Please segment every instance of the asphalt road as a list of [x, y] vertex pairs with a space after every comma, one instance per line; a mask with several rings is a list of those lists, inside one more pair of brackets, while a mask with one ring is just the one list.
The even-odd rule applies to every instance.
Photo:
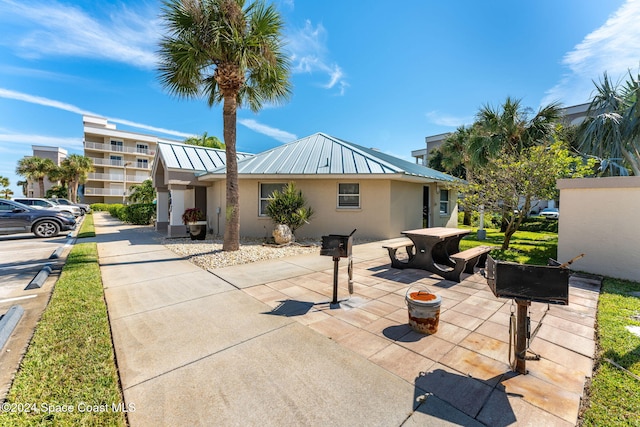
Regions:
[[4, 399], [13, 378], [38, 322], [49, 300], [54, 286], [77, 234], [80, 223], [71, 234], [61, 234], [54, 238], [38, 238], [28, 233], [0, 236], [0, 319], [14, 306], [18, 305], [23, 309], [24, 313], [6, 343], [0, 350], [0, 401]]

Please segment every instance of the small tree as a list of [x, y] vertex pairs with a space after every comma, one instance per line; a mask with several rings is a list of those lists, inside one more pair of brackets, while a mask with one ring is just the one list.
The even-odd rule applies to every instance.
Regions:
[[282, 191], [275, 190], [271, 195], [271, 199], [266, 207], [266, 214], [277, 224], [285, 224], [290, 228], [291, 232], [295, 234], [295, 230], [299, 228], [306, 223], [308, 223], [313, 214], [312, 208], [306, 206], [306, 201], [301, 191], [297, 190], [293, 182], [289, 182]]
[[156, 196], [156, 192], [151, 179], [147, 179], [138, 185], [134, 185], [130, 187], [131, 193], [128, 199], [133, 203], [152, 203]]

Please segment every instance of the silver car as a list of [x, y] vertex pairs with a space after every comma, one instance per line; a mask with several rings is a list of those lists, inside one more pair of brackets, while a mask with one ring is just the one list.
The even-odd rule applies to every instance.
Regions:
[[62, 212], [66, 212], [70, 214], [74, 217], [79, 217], [81, 214], [81, 209], [76, 206], [70, 206], [57, 204], [51, 201], [41, 198], [15, 198], [14, 201], [30, 206], [43, 209], [54, 210]]

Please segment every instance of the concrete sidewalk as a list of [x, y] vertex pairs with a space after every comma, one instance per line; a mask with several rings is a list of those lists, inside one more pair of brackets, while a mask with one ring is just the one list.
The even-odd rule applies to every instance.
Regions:
[[[131, 426], [182, 425], [332, 425], [343, 426], [366, 425], [394, 426], [409, 425], [543, 425], [572, 426], [576, 422], [585, 379], [591, 375], [594, 350], [593, 331], [598, 288], [587, 284], [572, 286], [569, 307], [551, 306], [530, 349], [541, 354], [542, 360], [528, 363], [529, 375], [515, 375], [508, 367], [508, 320], [511, 302], [495, 298], [480, 275], [467, 275], [458, 285], [421, 271], [390, 269], [387, 255], [379, 242], [354, 247], [355, 293], [347, 300], [345, 271], [340, 273], [340, 307], [331, 306], [333, 264], [330, 257], [307, 255], [205, 271], [161, 246], [158, 235], [148, 227], [123, 225], [105, 215], [95, 214], [99, 255], [118, 366], [126, 402], [136, 406], [128, 415]], [[425, 286], [443, 297], [439, 331], [427, 337], [409, 330], [404, 296], [409, 286]], [[531, 312], [533, 328], [548, 306], [534, 303]]]

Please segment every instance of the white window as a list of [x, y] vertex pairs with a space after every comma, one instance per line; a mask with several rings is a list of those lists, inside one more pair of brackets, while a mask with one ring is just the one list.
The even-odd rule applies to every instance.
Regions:
[[139, 143], [137, 143], [136, 146], [136, 151], [137, 153], [148, 154], [148, 145]]
[[266, 208], [271, 198], [272, 193], [277, 190], [282, 191], [286, 185], [285, 183], [260, 183], [259, 206], [259, 216], [266, 216]]
[[137, 159], [137, 167], [140, 168], [148, 169], [148, 159]]
[[113, 166], [121, 166], [123, 165], [122, 156], [120, 156], [110, 155], [110, 165]]
[[110, 141], [112, 151], [117, 151], [121, 152], [124, 151], [123, 146], [123, 141], [113, 140]]
[[360, 200], [359, 183], [338, 183], [338, 208], [360, 208]]
[[449, 190], [444, 189], [440, 189], [440, 214], [448, 214], [449, 212]]

